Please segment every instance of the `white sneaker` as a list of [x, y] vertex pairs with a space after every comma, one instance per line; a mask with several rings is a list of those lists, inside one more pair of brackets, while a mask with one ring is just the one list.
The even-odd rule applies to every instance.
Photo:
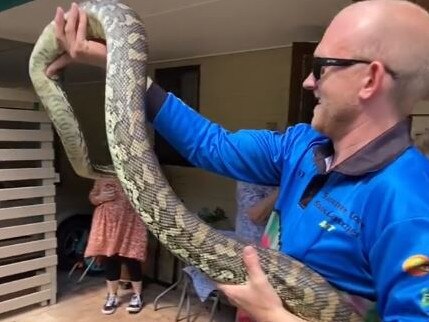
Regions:
[[131, 298], [131, 299], [127, 308], [125, 309], [130, 313], [136, 313], [140, 312], [143, 306], [143, 302], [142, 295], [134, 294]]
[[102, 313], [107, 315], [112, 314], [115, 312], [118, 306], [119, 302], [118, 298], [116, 294], [108, 294], [106, 301], [102, 309]]

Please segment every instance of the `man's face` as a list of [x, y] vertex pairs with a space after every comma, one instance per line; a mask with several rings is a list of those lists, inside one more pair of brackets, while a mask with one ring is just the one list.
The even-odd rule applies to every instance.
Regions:
[[[345, 131], [351, 127], [359, 114], [358, 102], [358, 94], [361, 82], [361, 74], [365, 65], [359, 63], [348, 66], [322, 66], [320, 69], [320, 78], [316, 79], [314, 73], [311, 73], [303, 83], [303, 87], [308, 90], [312, 90], [317, 100], [311, 124], [317, 130], [327, 135], [332, 138]], [[338, 45], [335, 29], [330, 29], [325, 35], [316, 50], [313, 57], [352, 59], [356, 59], [352, 54]]]

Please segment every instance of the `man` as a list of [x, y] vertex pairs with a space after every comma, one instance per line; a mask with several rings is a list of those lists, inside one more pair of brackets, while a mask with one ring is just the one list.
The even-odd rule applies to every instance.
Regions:
[[[318, 100], [311, 126], [297, 125], [280, 134], [267, 131], [242, 131], [231, 133], [202, 117], [172, 95], [166, 93], [155, 84], [148, 88], [146, 106], [156, 129], [186, 157], [197, 166], [244, 181], [280, 186], [276, 209], [281, 221], [280, 250], [313, 268], [340, 290], [377, 302], [378, 312], [383, 321], [429, 321], [429, 281], [429, 162], [411, 143], [407, 118], [416, 102], [429, 96], [429, 14], [418, 6], [401, 0], [373, 0], [359, 2], [344, 9], [333, 19], [314, 54], [313, 71], [304, 82], [304, 88], [313, 91]], [[261, 269], [254, 249], [246, 248], [243, 256], [249, 275], [246, 285], [219, 285], [220, 289], [237, 305], [247, 311], [258, 321], [301, 321], [285, 310]], [[103, 66], [106, 62], [106, 48], [101, 44], [86, 40], [86, 15], [73, 4], [68, 20], [64, 21], [64, 12], [59, 8], [56, 15], [57, 37], [67, 52], [48, 68], [47, 74], [52, 75], [72, 60]]]

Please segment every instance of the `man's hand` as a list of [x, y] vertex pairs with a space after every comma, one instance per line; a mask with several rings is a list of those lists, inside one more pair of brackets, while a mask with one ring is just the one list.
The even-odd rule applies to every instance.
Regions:
[[65, 52], [47, 67], [46, 73], [48, 77], [54, 76], [63, 68], [72, 62], [82, 63], [105, 68], [106, 64], [107, 51], [104, 43], [99, 41], [87, 40], [87, 14], [74, 2], [66, 15], [61, 7], [57, 8], [54, 20], [55, 24], [55, 36], [60, 46]]
[[258, 256], [256, 251], [253, 247], [249, 246], [244, 248], [243, 258], [248, 274], [248, 281], [243, 285], [230, 285], [218, 284], [218, 289], [222, 291], [229, 299], [233, 304], [247, 312], [258, 322], [292, 322], [303, 321], [290, 313], [284, 309], [281, 300], [278, 296], [268, 280], [260, 265]]

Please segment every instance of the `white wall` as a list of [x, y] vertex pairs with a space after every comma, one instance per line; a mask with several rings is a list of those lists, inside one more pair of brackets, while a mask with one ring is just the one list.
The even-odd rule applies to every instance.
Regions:
[[[149, 66], [149, 74], [153, 74], [156, 68], [191, 65], [200, 65], [201, 76], [200, 83], [200, 112], [214, 121], [219, 123], [231, 130], [243, 128], [264, 128], [270, 123], [276, 123], [279, 129], [283, 129], [287, 121], [291, 48], [278, 49], [235, 54], [153, 65]], [[189, 209], [197, 211], [203, 207], [215, 208], [222, 207], [230, 218], [229, 222], [222, 225], [232, 227], [235, 215], [235, 181], [193, 168], [167, 166], [164, 170], [175, 192], [182, 198]], [[91, 121], [94, 127], [99, 128], [103, 127], [104, 119], [97, 116], [103, 104], [104, 87], [102, 83], [70, 84], [67, 89], [71, 101], [80, 111], [84, 122]], [[64, 184], [62, 196], [75, 204], [79, 198], [87, 202], [88, 183], [69, 173], [70, 168], [64, 167], [67, 172], [62, 174]], [[95, 139], [99, 141], [98, 134], [94, 132]], [[98, 149], [96, 144], [93, 148]]]

